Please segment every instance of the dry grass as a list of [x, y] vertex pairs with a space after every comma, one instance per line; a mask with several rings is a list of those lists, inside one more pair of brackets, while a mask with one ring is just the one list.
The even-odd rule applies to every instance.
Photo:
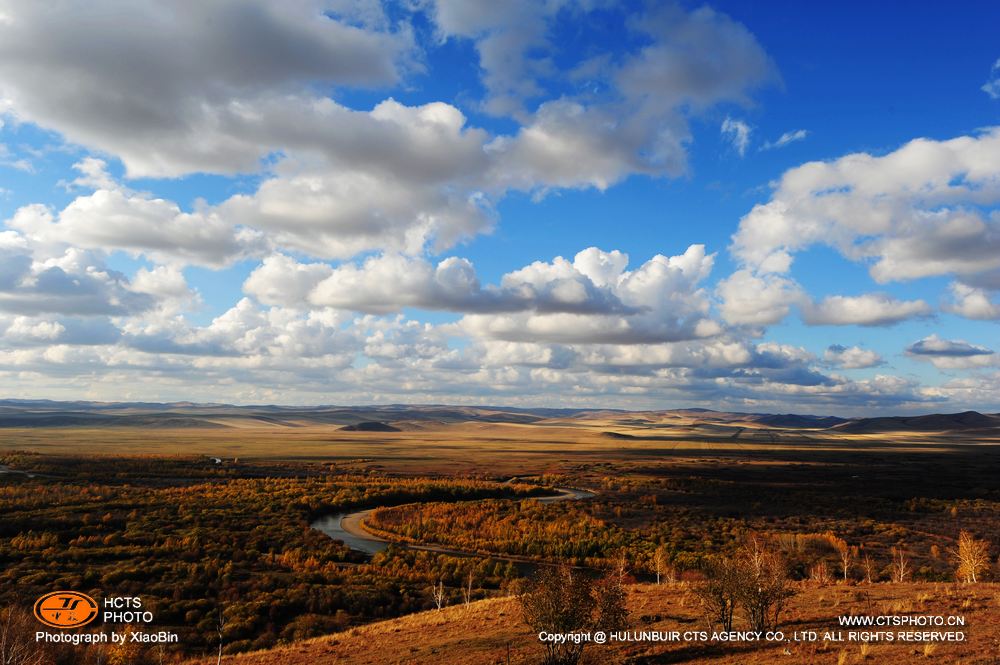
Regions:
[[[124, 450], [156, 455], [201, 455], [276, 460], [324, 460], [410, 473], [546, 473], [565, 463], [627, 458], [631, 461], [662, 461], [663, 454], [704, 453], [710, 451], [714, 455], [747, 457], [763, 451], [824, 453], [923, 452], [946, 451], [960, 442], [898, 433], [883, 433], [878, 436], [829, 433], [804, 435], [794, 431], [780, 432], [764, 441], [749, 437], [734, 439], [729, 431], [719, 434], [680, 423], [670, 429], [624, 426], [612, 419], [591, 418], [568, 421], [555, 420], [529, 424], [468, 422], [464, 423], [398, 423], [405, 431], [395, 433], [342, 431], [335, 425], [304, 424], [297, 427], [262, 425], [214, 428], [158, 429], [153, 437], [148, 429], [120, 427], [89, 428], [3, 428], [2, 449], [59, 454], [120, 454]], [[607, 432], [654, 438], [613, 438]]]
[[[523, 624], [515, 601], [502, 598], [428, 612], [351, 629], [345, 632], [272, 650], [223, 658], [227, 665], [356, 665], [438, 664], [471, 665], [505, 665], [509, 647], [511, 665], [537, 664], [541, 649], [537, 640]], [[995, 626], [1000, 624], [1000, 611], [994, 603], [978, 603], [975, 609], [964, 613], [966, 641], [943, 645], [932, 642], [877, 642], [848, 641], [848, 629], [837, 627], [836, 615], [866, 612], [865, 602], [845, 593], [838, 608], [831, 610], [829, 588], [823, 601], [819, 589], [803, 587], [790, 603], [783, 617], [783, 629], [790, 638], [794, 631], [841, 632], [842, 642], [788, 642], [781, 644], [630, 643], [587, 647], [590, 663], [629, 663], [645, 665], [662, 662], [681, 662], [694, 665], [740, 665], [836, 663], [840, 665], [865, 662], [892, 665], [904, 665], [929, 657], [937, 663], [977, 662], [994, 651]], [[631, 588], [629, 604], [632, 611], [633, 630], [700, 630], [705, 628], [696, 603], [690, 601], [690, 591], [683, 584], [673, 585], [637, 585]], [[925, 596], [924, 607], [917, 612], [943, 615], [962, 614], [958, 600], [936, 592], [932, 584], [877, 584], [868, 587], [872, 598], [882, 606], [916, 604], [915, 598]], [[999, 590], [996, 584], [982, 584], [973, 591], [978, 599], [993, 600]], [[192, 661], [190, 665], [211, 665], [215, 660]]]
[[[519, 610], [511, 598], [498, 598], [411, 615], [388, 621], [361, 626], [327, 637], [305, 641], [277, 649], [243, 654], [222, 659], [224, 663], [235, 665], [268, 665], [275, 662], [284, 665], [384, 665], [400, 663], [445, 663], [460, 665], [490, 663], [502, 656], [505, 662], [509, 643], [511, 651], [511, 663], [527, 663], [535, 645], [527, 628], [521, 624]], [[210, 659], [199, 663], [215, 663]]]

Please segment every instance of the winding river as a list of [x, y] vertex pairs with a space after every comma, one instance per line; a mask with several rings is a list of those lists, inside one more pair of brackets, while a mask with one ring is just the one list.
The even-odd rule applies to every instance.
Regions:
[[4, 474], [13, 475], [21, 475], [25, 476], [29, 478], [35, 478], [36, 474], [31, 473], [14, 469], [4, 465], [0, 465], [0, 475]]
[[[476, 553], [453, 549], [437, 545], [418, 545], [387, 540], [365, 530], [362, 525], [362, 520], [370, 514], [375, 508], [349, 513], [339, 513], [319, 518], [310, 526], [333, 539], [341, 541], [351, 549], [369, 555], [373, 555], [384, 550], [391, 544], [412, 549], [459, 556], [486, 556]], [[572, 488], [555, 488], [557, 494], [533, 498], [542, 503], [550, 503], [568, 500], [580, 500], [592, 497], [596, 494], [590, 491]], [[520, 558], [497, 555], [490, 557], [495, 559], [516, 561]]]

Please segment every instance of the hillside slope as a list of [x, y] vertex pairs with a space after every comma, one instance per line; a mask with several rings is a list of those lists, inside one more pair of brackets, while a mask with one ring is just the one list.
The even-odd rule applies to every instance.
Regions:
[[[836, 616], [849, 614], [958, 615], [965, 617], [965, 640], [925, 647], [923, 641], [870, 644], [864, 656], [861, 642], [789, 642], [782, 644], [749, 644], [645, 643], [588, 645], [583, 662], [609, 664], [689, 663], [695, 665], [740, 665], [772, 663], [802, 664], [837, 663], [843, 665], [860, 663], [907, 664], [916, 662], [951, 663], [988, 663], [995, 652], [996, 625], [1000, 625], [999, 585], [922, 584], [811, 587], [801, 589], [783, 614], [781, 629], [790, 636], [796, 631], [838, 631]], [[222, 662], [232, 665], [370, 665], [423, 664], [478, 665], [501, 664], [524, 665], [540, 662], [541, 644], [522, 621], [516, 602], [506, 597], [416, 614], [270, 650], [225, 657]], [[686, 586], [636, 585], [630, 588], [631, 630], [686, 631], [705, 629], [696, 597]], [[217, 661], [210, 659], [190, 661], [189, 665], [211, 665]], [[931, 630], [910, 627], [905, 630]]]

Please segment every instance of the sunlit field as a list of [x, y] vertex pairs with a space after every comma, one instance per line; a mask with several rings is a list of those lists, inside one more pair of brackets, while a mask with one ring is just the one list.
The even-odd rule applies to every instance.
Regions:
[[[627, 592], [628, 629], [670, 630], [710, 626], [699, 590], [716, 557], [735, 557], [748, 536], [763, 538], [781, 559], [791, 594], [777, 621], [784, 630], [832, 628], [838, 615], [890, 604], [902, 613], [961, 608], [968, 617], [970, 639], [979, 640], [997, 608], [990, 562], [974, 585], [956, 585], [955, 541], [963, 529], [990, 543], [1000, 541], [1000, 448], [990, 431], [845, 432], [834, 429], [790, 429], [693, 415], [601, 414], [528, 423], [396, 421], [398, 432], [350, 431], [322, 424], [143, 430], [122, 427], [3, 429], [3, 526], [0, 535], [5, 603], [14, 606], [53, 587], [142, 595], [156, 608], [157, 624], [177, 630], [182, 641], [136, 657], [175, 660], [255, 652], [239, 662], [441, 662], [505, 662], [509, 642], [512, 662], [531, 663], [540, 653], [514, 597], [540, 567], [566, 565], [600, 576], [616, 570]], [[767, 662], [778, 653], [792, 662], [843, 662], [906, 662], [911, 652], [899, 644], [867, 646], [818, 641], [784, 646], [754, 644], [590, 645], [583, 657], [631, 662]], [[321, 516], [374, 508], [353, 527], [383, 545], [372, 557], [310, 527]], [[939, 662], [959, 662], [979, 641], [926, 647]], [[79, 647], [78, 662], [100, 662], [97, 647]], [[548, 501], [559, 488], [576, 488], [578, 500]], [[295, 644], [271, 656], [258, 651]], [[398, 644], [412, 650], [401, 661]]]

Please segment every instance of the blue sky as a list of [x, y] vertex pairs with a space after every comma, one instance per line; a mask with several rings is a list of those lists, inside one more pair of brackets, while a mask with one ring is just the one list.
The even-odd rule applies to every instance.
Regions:
[[1000, 11], [986, 2], [966, 6], [769, 3], [460, 2], [445, 0], [405, 3], [303, 0], [289, 3], [223, 2], [183, 12], [166, 3], [0, 4], [0, 393], [8, 397], [296, 403], [440, 402], [645, 408], [684, 406], [854, 414], [1000, 408], [1000, 46], [994, 35]]

